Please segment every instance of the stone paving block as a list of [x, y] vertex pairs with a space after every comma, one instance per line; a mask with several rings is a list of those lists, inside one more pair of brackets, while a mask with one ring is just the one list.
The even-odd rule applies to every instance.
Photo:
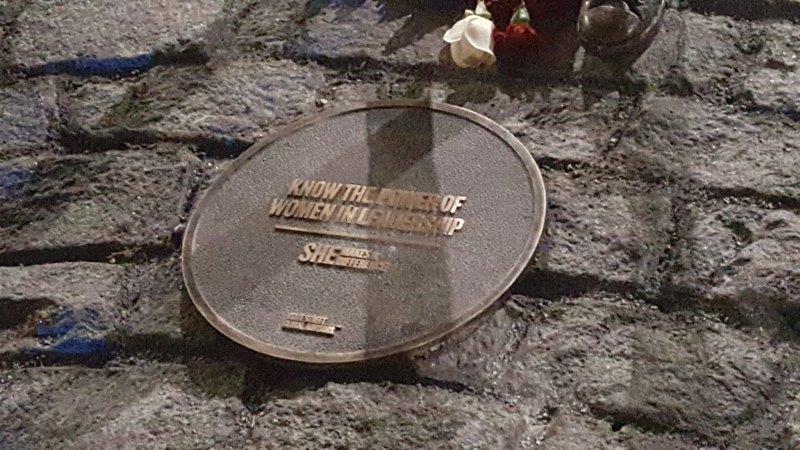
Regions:
[[175, 345], [179, 345], [187, 349], [200, 347], [207, 351], [236, 345], [215, 330], [200, 314], [185, 291], [179, 258], [175, 256], [159, 261], [130, 267], [126, 275], [126, 287], [134, 301], [130, 301], [126, 306], [125, 317], [119, 327], [122, 341], [133, 350], [150, 350], [171, 353], [176, 351]]
[[125, 333], [130, 336], [145, 335], [155, 335], [178, 339], [183, 336], [184, 322], [182, 318], [182, 309], [186, 306], [193, 308], [192, 304], [182, 305], [182, 296], [183, 282], [181, 273], [180, 262], [178, 258], [169, 259], [148, 264], [143, 264], [130, 268], [127, 279], [128, 284], [136, 297], [136, 301], [131, 305], [127, 319], [124, 325]]
[[788, 112], [794, 114], [800, 109], [798, 101], [800, 97], [800, 70], [779, 70], [768, 68], [762, 68], [747, 77], [745, 84], [746, 92], [752, 93], [752, 102], [749, 98], [744, 101], [757, 107]]
[[760, 108], [797, 113], [800, 109], [800, 31], [797, 26], [789, 22], [779, 22], [766, 25], [760, 25], [757, 29], [764, 34], [764, 48], [758, 55], [758, 61], [754, 70], [748, 74], [744, 82], [744, 86], [746, 98], [740, 100]]
[[187, 40], [198, 42], [215, 39], [207, 33], [210, 25], [219, 18], [223, 2], [219, 0], [199, 0], [187, 2], [179, 2], [167, 0], [139, 0], [119, 2], [113, 0], [75, 1], [34, 0], [30, 2], [18, 18], [10, 46], [14, 62], [27, 66], [77, 58], [120, 58], [131, 57], [151, 52], [157, 47]]
[[542, 429], [535, 416], [537, 412], [526, 403], [456, 392], [432, 386], [362, 383], [341, 384], [329, 383], [319, 389], [289, 398], [272, 401], [267, 405], [262, 417], [257, 418], [253, 432], [254, 440], [282, 447], [306, 446], [320, 448], [335, 446], [354, 448], [374, 447], [415, 448], [426, 447], [525, 448], [533, 445]]
[[[67, 128], [72, 127], [78, 127], [90, 130], [96, 130], [109, 126], [109, 117], [116, 113], [122, 116], [118, 119], [121, 125], [135, 124], [136, 116], [136, 110], [128, 111], [124, 110], [133, 99], [137, 84], [136, 78], [112, 80], [100, 80], [96, 79], [75, 79], [70, 84], [61, 84], [60, 97], [61, 117]], [[127, 118], [127, 122], [122, 120]]]
[[615, 283], [645, 285], [656, 275], [660, 259], [668, 242], [671, 229], [671, 201], [665, 194], [651, 187], [629, 183], [599, 175], [560, 172], [546, 169], [543, 174], [548, 197], [546, 230], [538, 247], [533, 267], [581, 279], [589, 283]]
[[[235, 2], [234, 12], [229, 13], [235, 25], [232, 30], [233, 34], [231, 39], [240, 53], [251, 55], [262, 55], [266, 57], [273, 55], [284, 55], [292, 53], [294, 43], [303, 38], [305, 31], [304, 23], [307, 15], [313, 12], [312, 9], [325, 7], [328, 1], [314, 2], [290, 0], [272, 0], [268, 2], [249, 0]], [[223, 57], [230, 52], [231, 48], [222, 48], [218, 55]]]
[[301, 65], [288, 61], [276, 61], [234, 60], [217, 66], [185, 67], [163, 67], [154, 69], [136, 81], [124, 84], [84, 84], [65, 94], [65, 118], [90, 132], [123, 128], [142, 130], [164, 137], [192, 139], [212, 139], [253, 141], [265, 136], [267, 132], [292, 121], [304, 112], [314, 111], [317, 92], [326, 83], [322, 71], [313, 63]]
[[681, 11], [685, 28], [684, 35], [680, 42], [683, 49], [677, 65], [678, 74], [684, 77], [694, 93], [717, 94], [729, 84], [730, 79], [745, 68], [745, 56], [741, 49], [748, 46], [743, 41], [749, 34], [749, 24], [723, 16], [707, 16], [689, 11]]
[[[749, 335], [726, 326], [711, 318], [668, 315], [636, 302], [624, 301], [616, 297], [599, 295], [546, 305], [542, 322], [535, 322], [517, 352], [521, 364], [515, 368], [517, 373], [545, 370], [560, 394], [574, 393], [579, 405], [587, 407], [597, 417], [647, 430], [673, 430], [693, 433], [711, 441], [723, 441], [735, 424], [749, 421], [767, 407], [771, 396], [788, 368], [797, 358], [788, 345], [777, 344], [764, 337]], [[773, 439], [775, 434], [764, 430], [763, 439]]]
[[505, 376], [520, 344], [529, 330], [529, 324], [525, 317], [525, 312], [512, 300], [501, 309], [487, 317], [479, 318], [476, 323], [463, 329], [450, 336], [442, 343], [428, 352], [421, 353], [418, 358], [420, 363], [419, 373], [435, 379], [464, 384], [479, 392], [489, 392], [523, 398], [528, 403], [543, 409], [558, 397], [548, 380], [539, 378], [537, 374], [530, 374], [530, 385], [538, 384], [539, 388], [534, 390], [530, 389], [527, 381]]
[[233, 346], [232, 342], [218, 334], [197, 311], [184, 291], [179, 258], [173, 257], [147, 263], [126, 265], [88, 262], [43, 264], [23, 267], [0, 267], [0, 355], [43, 355], [56, 358], [82, 357], [91, 360], [106, 360], [120, 349], [129, 352], [190, 353], [200, 347], [206, 351]]
[[685, 450], [698, 450], [698, 445], [695, 439], [678, 432], [661, 432], [657, 433], [632, 427], [624, 427], [617, 429], [617, 424], [610, 424], [606, 421], [570, 412], [563, 412], [559, 410], [554, 416], [539, 444], [542, 448], [569, 449], [592, 449], [596, 448], [611, 449], [662, 449]]
[[[561, 350], [567, 353], [579, 352], [585, 354], [586, 362], [578, 367], [590, 374], [576, 385], [577, 397], [586, 402], [595, 415], [653, 430], [673, 430], [693, 433], [718, 444], [725, 444], [738, 423], [745, 423], [765, 412], [787, 366], [795, 362], [796, 357], [788, 358], [771, 341], [754, 339], [733, 330], [725, 330], [718, 326], [688, 327], [682, 324], [653, 324], [645, 327], [615, 327], [599, 337], [571, 348], [564, 346]], [[759, 433], [765, 443], [775, 439], [775, 433], [764, 430]]]
[[644, 99], [641, 112], [635, 119], [630, 136], [624, 136], [615, 151], [621, 153], [628, 164], [652, 175], [669, 179], [690, 179], [707, 188], [740, 191], [754, 190], [771, 195], [800, 196], [800, 172], [796, 169], [800, 163], [800, 125], [778, 115], [741, 112], [734, 107], [709, 105], [690, 98], [652, 96]]
[[6, 158], [43, 149], [51, 145], [57, 136], [53, 125], [58, 121], [57, 90], [53, 80], [42, 80], [21, 81], [9, 86], [0, 87], [0, 158]]
[[602, 154], [606, 147], [613, 144], [615, 136], [624, 125], [626, 117], [624, 109], [626, 100], [616, 92], [603, 92], [584, 87], [559, 87], [549, 88], [543, 87], [521, 102], [532, 104], [533, 110], [502, 123], [524, 143], [535, 158], [546, 157], [579, 162], [598, 162], [603, 159]]
[[212, 390], [197, 377], [207, 376], [216, 363], [206, 362], [204, 367], [194, 363], [186, 365], [128, 360], [112, 363], [101, 369], [74, 367], [50, 367], [0, 370], [4, 400], [0, 406], [0, 438], [17, 446], [32, 448], [60, 447], [79, 448], [132, 448], [172, 446], [182, 448], [241, 447], [245, 442], [247, 424], [240, 420], [240, 414], [246, 411], [233, 389], [241, 385], [241, 374], [228, 367], [227, 377], [217, 376], [218, 386]]
[[[748, 438], [754, 447], [773, 446], [778, 437], [772, 430], [784, 419], [779, 415], [766, 415], [775, 396], [782, 395], [781, 384], [799, 357], [791, 345], [773, 342], [765, 336], [744, 333], [708, 316], [667, 314], [639, 301], [630, 301], [615, 295], [597, 293], [575, 298], [544, 302], [540, 299], [515, 296], [514, 300], [527, 314], [528, 329], [510, 351], [504, 350], [497, 363], [482, 369], [483, 376], [494, 381], [495, 392], [535, 400], [544, 397], [546, 405], [560, 405], [549, 412], [551, 431], [544, 434], [543, 445], [552, 446], [564, 439], [564, 428], [571, 429], [589, 417], [607, 421], [606, 435], [618, 443], [648, 442], [646, 433], [660, 433], [650, 438], [650, 445], [676, 442], [687, 448], [677, 435], [686, 434], [701, 439], [694, 444], [724, 445], [738, 428], [756, 420], [768, 420]], [[419, 362], [425, 375], [449, 379], [448, 373], [474, 372], [470, 359], [483, 360], [498, 349], [475, 346], [480, 340], [480, 331], [465, 341], [444, 347], [439, 353]], [[505, 325], [487, 322], [487, 326], [501, 333]], [[454, 379], [469, 384], [473, 378]]]
[[358, 59], [363, 58], [402, 65], [439, 64], [439, 54], [445, 46], [442, 35], [463, 13], [463, 8], [444, 4], [439, 11], [434, 2], [395, 1], [386, 2], [368, 0], [352, 2], [317, 2], [325, 5], [305, 20], [306, 36], [294, 45], [296, 51], [313, 59], [338, 60], [346, 58]]
[[18, 172], [12, 189], [7, 188], [0, 209], [0, 253], [5, 264], [37, 262], [34, 255], [31, 261], [14, 260], [16, 254], [21, 257], [36, 251], [63, 251], [65, 258], [96, 258], [95, 253], [110, 253], [134, 246], [168, 246], [172, 230], [178, 223], [190, 189], [189, 182], [197, 160], [184, 146], [161, 145], [142, 151], [130, 150], [91, 154], [9, 160], [2, 164], [3, 173]]
[[112, 349], [106, 338], [115, 332], [125, 313], [121, 305], [125, 294], [122, 282], [125, 268], [118, 265], [82, 262], [48, 264], [25, 267], [0, 267], [0, 335], [4, 344], [0, 347], [0, 353], [22, 351], [30, 351], [59, 356], [84, 356], [105, 354]]
[[766, 328], [797, 327], [797, 311], [800, 306], [800, 215], [793, 211], [762, 209], [753, 205], [723, 204], [690, 205], [688, 221], [690, 225], [684, 244], [685, 248], [680, 251], [679, 270], [673, 278], [674, 283], [692, 288], [708, 299], [727, 299], [727, 303], [743, 319]]

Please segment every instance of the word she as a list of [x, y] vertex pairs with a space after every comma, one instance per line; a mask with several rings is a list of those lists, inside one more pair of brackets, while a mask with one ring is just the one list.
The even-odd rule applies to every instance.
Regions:
[[298, 257], [298, 261], [302, 263], [315, 264], [339, 267], [358, 269], [368, 271], [383, 272], [387, 270], [391, 263], [388, 261], [380, 260], [374, 252], [367, 249], [356, 248], [313, 243], [308, 243], [303, 247], [303, 251]]

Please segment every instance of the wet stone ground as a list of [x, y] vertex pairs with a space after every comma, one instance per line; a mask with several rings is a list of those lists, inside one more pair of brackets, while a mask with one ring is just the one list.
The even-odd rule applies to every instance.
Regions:
[[[600, 79], [597, 62], [581, 55], [513, 79], [493, 71], [461, 72], [440, 63], [441, 34], [460, 15], [460, 1], [384, 0], [197, 0], [66, 1], [0, 0], [0, 448], [129, 447], [181, 448], [284, 447], [388, 448], [409, 447], [528, 448], [799, 448], [800, 440], [800, 2], [796, 0], [673, 0], [660, 37], [624, 79]], [[198, 194], [251, 143], [303, 115], [362, 100], [426, 98], [469, 107], [503, 124], [526, 144], [542, 168], [549, 196], [547, 229], [536, 257], [502, 306], [437, 348], [376, 366], [335, 371], [310, 371], [276, 364], [227, 341], [200, 319], [183, 291], [174, 228], [186, 220]]]

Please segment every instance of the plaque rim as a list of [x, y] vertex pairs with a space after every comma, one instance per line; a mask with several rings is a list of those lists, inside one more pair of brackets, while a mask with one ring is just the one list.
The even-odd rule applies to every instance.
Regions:
[[[200, 196], [190, 215], [181, 245], [181, 265], [184, 284], [192, 302], [201, 314], [216, 330], [240, 345], [268, 356], [290, 361], [313, 364], [338, 364], [362, 362], [409, 352], [441, 342], [452, 333], [477, 318], [505, 295], [527, 266], [535, 252], [543, 231], [547, 207], [544, 183], [539, 167], [526, 147], [510, 131], [487, 117], [463, 107], [424, 100], [381, 100], [355, 103], [333, 108], [296, 121], [257, 141], [238, 156]], [[254, 156], [274, 142], [318, 122], [342, 115], [365, 110], [383, 108], [412, 108], [432, 110], [464, 118], [492, 132], [512, 148], [527, 170], [532, 187], [535, 205], [541, 205], [534, 210], [532, 232], [526, 245], [527, 249], [514, 264], [496, 292], [488, 296], [475, 307], [415, 338], [374, 349], [345, 352], [320, 352], [291, 350], [255, 339], [239, 330], [222, 317], [213, 312], [198, 290], [191, 269], [192, 254], [191, 250], [197, 224], [210, 196], [221, 188], [227, 179]]]

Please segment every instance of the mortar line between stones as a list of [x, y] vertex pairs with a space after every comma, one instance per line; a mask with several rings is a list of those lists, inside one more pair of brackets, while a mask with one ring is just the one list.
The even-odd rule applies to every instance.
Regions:
[[28, 266], [69, 262], [99, 262], [119, 264], [141, 262], [153, 258], [162, 258], [170, 256], [175, 252], [174, 247], [167, 243], [125, 244], [114, 242], [100, 242], [80, 245], [10, 251], [0, 253], [0, 267]]

